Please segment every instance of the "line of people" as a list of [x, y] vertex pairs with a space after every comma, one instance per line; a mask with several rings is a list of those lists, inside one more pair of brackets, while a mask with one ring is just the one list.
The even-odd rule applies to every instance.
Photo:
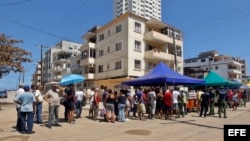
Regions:
[[[17, 104], [16, 111], [17, 109], [17, 121], [16, 128], [20, 133], [31, 134], [36, 133], [33, 130], [33, 123], [44, 124], [41, 116], [43, 101], [46, 101], [49, 105], [48, 109], [49, 109], [48, 123], [44, 125], [49, 128], [53, 126], [61, 126], [59, 123], [59, 108], [61, 103], [65, 107], [64, 118], [68, 123], [73, 124], [75, 123], [75, 118], [80, 118], [82, 113], [82, 106], [85, 105], [86, 98], [88, 98], [90, 104], [89, 117], [94, 120], [98, 119], [98, 113], [100, 110], [100, 114], [106, 122], [111, 122], [115, 123], [116, 121], [121, 122], [129, 121], [130, 118], [137, 118], [138, 120], [155, 119], [155, 118], [168, 120], [174, 118], [185, 117], [188, 113], [187, 103], [189, 94], [178, 87], [176, 87], [172, 90], [167, 90], [163, 93], [161, 89], [157, 87], [151, 87], [145, 88], [141, 87], [134, 92], [136, 93], [132, 96], [130, 91], [122, 89], [119, 91], [114, 91], [105, 87], [102, 95], [99, 88], [92, 88], [90, 94], [85, 94], [83, 90], [76, 90], [73, 84], [69, 85], [66, 87], [62, 87], [56, 84], [51, 84], [51, 89], [45, 92], [43, 97], [42, 94], [42, 87], [33, 85], [29, 86], [20, 84], [16, 96], [14, 100]], [[234, 112], [237, 110], [237, 106], [246, 106], [247, 94], [246, 90], [242, 92], [238, 90], [230, 90], [228, 91], [221, 87], [220, 89], [209, 88], [202, 91], [201, 90], [197, 92], [197, 98], [198, 104], [196, 105], [200, 116], [215, 115], [214, 106], [216, 102], [218, 105], [218, 112], [220, 118], [223, 112], [224, 118], [228, 118], [226, 112], [227, 107], [232, 108]], [[101, 101], [103, 102], [103, 109], [98, 108]], [[64, 97], [61, 100], [60, 96]]]

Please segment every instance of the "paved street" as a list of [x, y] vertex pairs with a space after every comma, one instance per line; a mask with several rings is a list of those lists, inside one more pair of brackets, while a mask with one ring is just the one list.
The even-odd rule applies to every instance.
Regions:
[[[83, 114], [83, 118], [76, 119], [76, 124], [72, 125], [63, 121], [62, 119], [63, 117], [64, 107], [60, 105], [60, 113], [61, 123], [62, 127], [52, 127], [52, 129], [48, 129], [43, 125], [34, 124], [34, 128], [35, 134], [27, 135], [21, 135], [20, 133], [16, 132], [14, 128], [16, 121], [16, 115], [15, 106], [11, 105], [7, 105], [3, 106], [0, 112], [0, 141], [46, 141], [44, 140], [53, 141], [81, 141], [79, 140], [88, 141], [111, 141], [109, 140], [118, 141], [151, 141], [155, 139], [159, 140], [178, 141], [194, 141], [198, 140], [207, 141], [223, 141], [223, 124], [250, 124], [250, 102], [248, 102], [246, 107], [238, 107], [238, 111], [233, 111], [230, 109], [227, 110], [228, 115], [227, 119], [222, 118], [218, 118], [218, 114], [204, 118], [199, 117], [197, 113], [193, 112], [188, 114], [185, 118], [179, 118], [175, 120], [158, 120], [160, 119], [153, 120], [139, 121], [135, 119], [131, 119], [130, 121], [123, 123], [115, 122], [117, 123], [108, 123], [100, 121], [94, 121], [89, 119], [85, 117], [88, 112], [88, 106], [84, 107]], [[48, 112], [47, 111], [48, 104], [43, 103], [43, 120], [46, 121]]]

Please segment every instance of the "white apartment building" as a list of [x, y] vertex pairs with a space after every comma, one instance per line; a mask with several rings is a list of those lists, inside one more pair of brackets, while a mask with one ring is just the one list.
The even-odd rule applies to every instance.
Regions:
[[242, 82], [242, 76], [246, 76], [246, 72], [245, 69], [246, 67], [245, 60], [240, 60], [242, 59], [234, 57], [227, 55], [219, 55], [217, 51], [215, 50], [211, 50], [213, 51], [201, 52], [198, 57], [194, 58], [185, 59], [184, 62], [184, 74], [190, 76], [198, 78], [202, 78], [211, 70], [212, 70], [217, 73], [221, 76], [232, 81], [237, 81]]
[[43, 60], [44, 60], [43, 71], [43, 83], [55, 82], [59, 82], [62, 77], [67, 74], [70, 74], [71, 72], [71, 60], [79, 54], [80, 54], [80, 49], [82, 45], [83, 44], [67, 41], [61, 41], [53, 47], [48, 49], [45, 53]]
[[[101, 27], [95, 27], [90, 30], [84, 35], [81, 37], [85, 40], [85, 44], [81, 47], [81, 60], [80, 65], [84, 71], [83, 74], [86, 79], [85, 83], [85, 87], [91, 87], [96, 86], [100, 87], [103, 85], [111, 87], [124, 81], [130, 79], [142, 76], [149, 72], [153, 67], [161, 61], [165, 63], [173, 69], [178, 71], [179, 73], [183, 73], [183, 52], [182, 54], [183, 46], [182, 35], [181, 31], [167, 24], [155, 19], [147, 19], [130, 12], [128, 12]], [[175, 69], [175, 52], [177, 56], [176, 59], [178, 65]], [[175, 48], [173, 43], [175, 40]], [[174, 34], [175, 38], [172, 38]]]
[[39, 85], [41, 85], [41, 62], [39, 59], [37, 66], [36, 64], [36, 68], [34, 74], [32, 76], [32, 81], [31, 79], [32, 83], [32, 84]]
[[161, 16], [162, 18], [161, 11], [161, 0], [114, 0], [114, 16], [115, 18], [120, 16], [125, 13], [129, 11], [133, 13], [143, 17], [147, 19], [151, 19], [153, 18], [158, 20], [161, 21]]

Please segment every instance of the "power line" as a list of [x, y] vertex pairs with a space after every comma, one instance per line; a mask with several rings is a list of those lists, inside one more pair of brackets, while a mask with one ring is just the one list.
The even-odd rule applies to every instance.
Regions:
[[16, 2], [4, 4], [0, 4], [0, 6], [4, 6], [15, 5], [25, 3], [29, 1], [32, 1], [30, 0], [23, 0], [25, 1]]
[[61, 37], [57, 35], [51, 34], [53, 33], [46, 32], [36, 28], [32, 27], [28, 25], [22, 24], [13, 20], [0, 16], [0, 18], [1, 18], [9, 22], [14, 23], [18, 25], [32, 30], [45, 34], [55, 38], [57, 38], [61, 40], [67, 40], [63, 37]]

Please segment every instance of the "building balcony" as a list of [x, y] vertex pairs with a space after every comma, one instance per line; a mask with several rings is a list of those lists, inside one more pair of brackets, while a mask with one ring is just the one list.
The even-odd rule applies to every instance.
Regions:
[[37, 71], [36, 72], [37, 75], [41, 74], [41, 71], [39, 70]]
[[95, 64], [95, 58], [87, 58], [80, 61], [80, 66], [83, 66], [89, 64]]
[[231, 73], [237, 74], [241, 74], [241, 71], [236, 69], [228, 69], [228, 73], [230, 73], [233, 74]]
[[56, 68], [50, 70], [54, 73], [61, 73], [63, 69], [62, 67], [54, 67]]
[[[146, 51], [145, 54], [145, 59], [152, 60], [157, 60], [170, 61], [174, 61], [175, 57], [174, 59], [174, 55], [166, 53], [167, 52], [162, 52], [154, 50], [148, 50], [150, 51]], [[177, 56], [177, 62], [182, 62], [182, 58]]]
[[173, 39], [168, 36], [155, 31], [152, 31], [145, 33], [144, 39], [149, 42], [155, 43], [156, 44], [163, 45], [169, 43], [173, 43]]
[[218, 62], [220, 64], [224, 63], [225, 64], [229, 64], [235, 66], [242, 66], [242, 64], [240, 64], [240, 63], [235, 61], [231, 59], [215, 59], [214, 62]]
[[52, 81], [58, 81], [58, 82], [62, 79], [62, 75], [58, 75], [53, 77], [52, 76]]
[[[154, 44], [160, 45], [169, 44], [167, 43], [173, 44], [173, 38], [169, 37], [169, 36], [156, 31], [151, 31], [146, 33], [145, 32], [144, 39], [147, 41]], [[175, 39], [175, 44], [181, 46], [182, 46], [182, 41], [180, 40]]]
[[54, 64], [64, 64], [71, 61], [69, 57], [68, 59], [59, 59], [54, 61]]
[[94, 79], [95, 78], [94, 75], [95, 77], [94, 73], [86, 73], [88, 74], [84, 74], [85, 79]]

